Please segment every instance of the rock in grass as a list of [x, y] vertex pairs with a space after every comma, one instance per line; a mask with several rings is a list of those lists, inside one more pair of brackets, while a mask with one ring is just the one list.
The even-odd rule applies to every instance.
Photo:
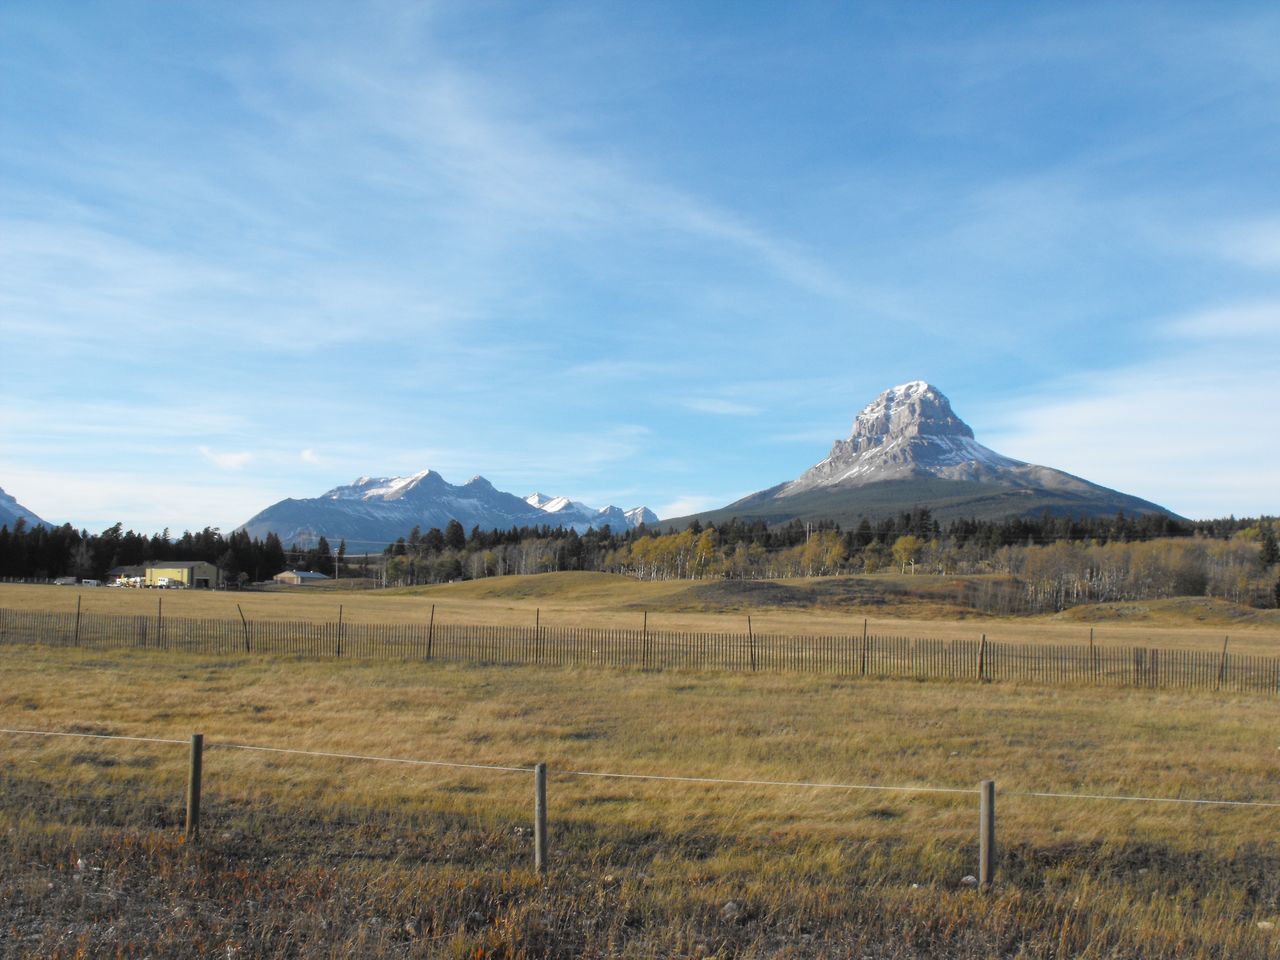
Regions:
[[960, 879], [961, 885], [965, 886], [976, 887], [979, 881], [977, 877], [972, 875], [967, 875]]
[[719, 915], [722, 920], [735, 923], [741, 921], [744, 917], [744, 911], [742, 905], [736, 901], [730, 900], [723, 905]]

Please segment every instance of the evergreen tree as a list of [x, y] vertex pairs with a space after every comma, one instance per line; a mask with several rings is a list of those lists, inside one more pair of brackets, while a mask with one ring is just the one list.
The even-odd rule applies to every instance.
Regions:
[[1280, 546], [1272, 529], [1268, 526], [1263, 528], [1260, 547], [1259, 561], [1265, 570], [1280, 561]]

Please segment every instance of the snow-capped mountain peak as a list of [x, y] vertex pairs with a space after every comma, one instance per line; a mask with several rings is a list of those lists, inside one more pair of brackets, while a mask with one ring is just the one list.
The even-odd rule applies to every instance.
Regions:
[[526, 503], [554, 517], [560, 523], [582, 532], [588, 529], [599, 529], [607, 525], [615, 531], [630, 529], [644, 523], [656, 523], [658, 519], [647, 507], [637, 507], [624, 511], [612, 505], [601, 508], [593, 508], [584, 503], [561, 496], [548, 496], [539, 492], [534, 492], [524, 498]]
[[[773, 524], [822, 516], [847, 525], [892, 516], [917, 506], [928, 506], [936, 517], [994, 518], [1035, 515], [1048, 511], [1057, 516], [1112, 516], [1116, 514], [1171, 514], [1158, 504], [1116, 491], [1049, 467], [1030, 464], [1002, 455], [976, 441], [973, 430], [956, 416], [946, 396], [926, 381], [916, 380], [888, 388], [857, 413], [848, 438], [835, 441], [828, 456], [795, 479], [752, 493], [718, 510], [699, 515], [713, 521], [732, 518], [760, 520]], [[692, 518], [667, 519], [669, 527]]]
[[351, 484], [334, 488], [322, 496], [326, 499], [337, 500], [391, 500], [409, 493], [431, 477], [435, 477], [437, 482], [442, 482], [441, 476], [428, 469], [406, 477], [374, 477], [362, 476]]
[[524, 498], [525, 502], [536, 508], [548, 513], [559, 513], [569, 508], [577, 508], [582, 511], [589, 511], [593, 509], [584, 504], [574, 502], [564, 496], [548, 496], [537, 491]]
[[1028, 464], [1004, 456], [977, 442], [972, 429], [955, 415], [946, 396], [928, 382], [918, 380], [889, 388], [857, 414], [848, 439], [836, 441], [828, 457], [782, 488], [778, 496], [787, 496], [825, 486], [855, 486], [884, 481], [926, 476], [957, 480], [992, 480], [996, 474], [1006, 479]]

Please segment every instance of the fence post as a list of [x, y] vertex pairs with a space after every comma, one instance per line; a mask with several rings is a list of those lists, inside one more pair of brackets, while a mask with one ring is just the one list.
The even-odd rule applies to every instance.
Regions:
[[546, 873], [547, 858], [546, 763], [540, 762], [535, 765], [535, 810], [534, 827], [535, 869], [538, 874]]
[[81, 618], [81, 595], [77, 594], [77, 599], [75, 623], [74, 636], [73, 645], [78, 647], [79, 642]]
[[339, 608], [336, 632], [336, 656], [340, 658], [342, 654], [342, 626], [343, 606], [341, 603]]
[[980, 682], [985, 681], [985, 664], [987, 640], [985, 632], [981, 637], [978, 660], [978, 678]]
[[867, 648], [868, 640], [868, 619], [864, 618], [861, 649], [861, 662], [860, 675], [866, 677], [868, 664], [867, 660], [868, 652]]
[[991, 780], [985, 780], [980, 782], [980, 838], [979, 888], [984, 891], [989, 890], [993, 882], [996, 863], [996, 834], [995, 783]]
[[[753, 630], [751, 617], [747, 616], [748, 623], [751, 670], [754, 672], [756, 671], [756, 655]], [[775, 656], [775, 669], [776, 667], [776, 654]]]
[[642, 638], [642, 669], [648, 669], [650, 665], [649, 643], [647, 629], [647, 609], [643, 613]]
[[1224, 641], [1219, 666], [1215, 690], [1219, 689], [1225, 680], [1227, 657], [1227, 649], [1229, 640], [1229, 636], [1224, 636]]
[[237, 610], [242, 622], [245, 650], [246, 653], [250, 653], [250, 638], [248, 624], [239, 603], [237, 603]]
[[157, 613], [157, 626], [156, 645], [157, 649], [163, 649], [163, 625], [162, 612], [163, 596], [157, 598], [158, 602]]
[[193, 733], [191, 739], [189, 772], [187, 790], [185, 830], [184, 836], [187, 841], [194, 842], [198, 840], [202, 770], [203, 734]]
[[426, 655], [427, 661], [431, 660], [432, 656], [435, 604], [433, 603], [431, 607], [428, 632]]

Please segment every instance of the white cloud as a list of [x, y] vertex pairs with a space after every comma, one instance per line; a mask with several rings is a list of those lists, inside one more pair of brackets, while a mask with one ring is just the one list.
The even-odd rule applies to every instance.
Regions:
[[682, 406], [690, 410], [703, 413], [732, 416], [757, 416], [761, 411], [759, 407], [719, 398], [691, 398], [682, 401]]
[[308, 448], [300, 451], [299, 458], [302, 462], [310, 464], [319, 464], [321, 459], [314, 449]]
[[1275, 376], [1280, 367], [1280, 327], [1275, 326], [1276, 307], [1265, 304], [1222, 305], [1165, 324], [1166, 351], [1157, 358], [1106, 371], [1071, 377], [1018, 400], [1018, 406], [1006, 409], [1001, 423], [978, 438], [1007, 455], [1057, 468], [1155, 502], [1189, 517], [1280, 514], [1280, 444], [1275, 443]]
[[202, 444], [198, 449], [201, 456], [207, 461], [224, 470], [241, 470], [254, 459], [254, 455], [248, 451], [232, 452], [217, 452]]
[[172, 479], [148, 470], [120, 470], [34, 469], [11, 463], [0, 463], [7, 491], [51, 523], [67, 522], [95, 533], [119, 522], [138, 532], [153, 533], [167, 528], [176, 531], [214, 526], [226, 532], [276, 500], [292, 494], [277, 487], [272, 489], [250, 478], [234, 482], [223, 476], [216, 478]]

